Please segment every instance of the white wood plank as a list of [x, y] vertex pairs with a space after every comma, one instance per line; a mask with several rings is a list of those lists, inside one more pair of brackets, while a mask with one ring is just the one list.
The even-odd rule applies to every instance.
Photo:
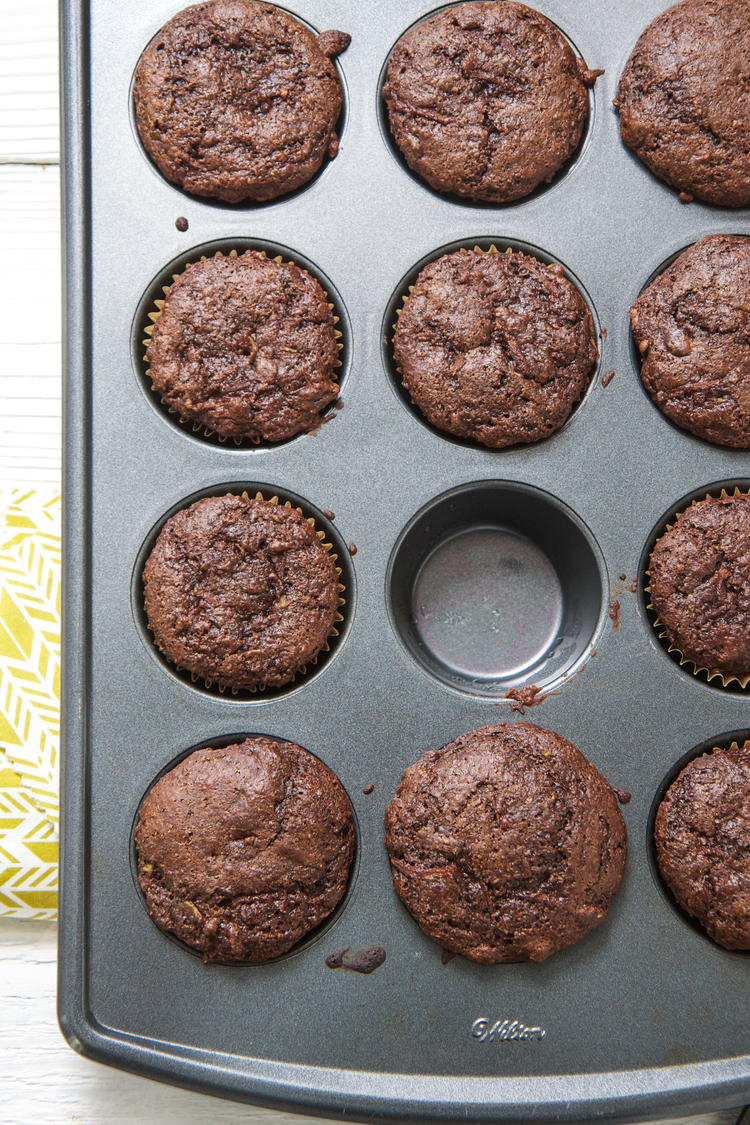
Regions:
[[57, 1027], [55, 1012], [55, 924], [0, 919], [0, 1054], [4, 1061], [0, 1073], [0, 1117], [5, 1125], [67, 1125], [76, 1121], [91, 1125], [199, 1125], [323, 1125], [319, 1120], [249, 1107], [185, 1091], [105, 1067], [80, 1057], [68, 1048]]
[[0, 164], [0, 256], [4, 265], [0, 275], [0, 487], [7, 489], [16, 484], [59, 485], [61, 474], [61, 347], [59, 168], [54, 165], [25, 166]]
[[57, 7], [54, 0], [3, 0], [0, 4], [0, 163], [11, 162], [42, 163], [59, 161]]

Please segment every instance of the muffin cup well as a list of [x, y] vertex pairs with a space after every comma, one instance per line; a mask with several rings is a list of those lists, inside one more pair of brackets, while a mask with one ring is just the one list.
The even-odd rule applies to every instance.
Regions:
[[[255, 484], [246, 488], [229, 486], [210, 488], [187, 498], [168, 511], [151, 530], [141, 547], [133, 572], [131, 595], [133, 614], [146, 648], [162, 667], [185, 685], [216, 698], [227, 698], [234, 701], [263, 702], [273, 700], [297, 690], [314, 675], [320, 672], [338, 652], [350, 625], [354, 599], [354, 572], [344, 542], [325, 516], [295, 494], [276, 492], [265, 486], [265, 493]], [[220, 685], [184, 668], [157, 648], [145, 611], [144, 600], [143, 569], [161, 531], [170, 518], [199, 500], [216, 495], [251, 497], [295, 509], [313, 528], [322, 545], [330, 554], [338, 580], [338, 604], [333, 624], [322, 647], [314, 657], [296, 671], [287, 683], [278, 687], [261, 684], [252, 688], [236, 688]]]
[[[347, 315], [342, 302], [332, 283], [318, 267], [303, 256], [275, 243], [250, 239], [226, 239], [197, 246], [171, 262], [154, 278], [143, 295], [134, 318], [132, 348], [133, 363], [144, 393], [156, 410], [184, 435], [222, 449], [267, 450], [278, 448], [318, 430], [318, 425], [311, 431], [303, 431], [278, 441], [220, 435], [203, 424], [181, 416], [177, 410], [166, 403], [152, 382], [146, 351], [156, 323], [161, 315], [166, 296], [172, 286], [192, 264], [226, 256], [236, 258], [254, 251], [277, 262], [295, 266], [318, 282], [331, 311], [339, 354], [330, 377], [339, 384], [339, 396], [348, 373], [351, 351], [351, 334]], [[338, 398], [321, 413], [319, 427], [336, 416]]]
[[605, 561], [591, 532], [576, 513], [555, 496], [515, 481], [485, 480], [459, 486], [430, 500], [404, 527], [393, 548], [386, 576], [387, 607], [392, 629], [406, 652], [430, 677], [452, 691], [508, 706], [526, 698], [529, 707], [572, 676], [593, 654], [607, 616], [608, 584]]
[[670, 641], [664, 625], [651, 601], [649, 561], [654, 548], [667, 531], [671, 531], [677, 519], [696, 504], [708, 499], [726, 499], [731, 495], [736, 496], [743, 495], [750, 496], [750, 490], [732, 482], [727, 482], [707, 491], [703, 491], [689, 498], [689, 503], [682, 502], [661, 521], [646, 547], [642, 561], [643, 575], [642, 586], [648, 618], [661, 646], [679, 666], [687, 666], [687, 670], [692, 669], [691, 674], [714, 687], [719, 687], [718, 683], [714, 685], [711, 681], [718, 680], [722, 689], [745, 691], [750, 683], [750, 675], [740, 676], [713, 668], [707, 668], [686, 657], [678, 646]]

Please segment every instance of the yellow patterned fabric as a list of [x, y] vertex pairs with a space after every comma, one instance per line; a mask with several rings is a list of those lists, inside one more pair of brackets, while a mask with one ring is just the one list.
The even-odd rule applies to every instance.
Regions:
[[60, 626], [60, 494], [49, 490], [14, 490], [4, 513], [0, 513], [0, 913], [20, 918], [52, 919], [56, 916], [57, 903]]

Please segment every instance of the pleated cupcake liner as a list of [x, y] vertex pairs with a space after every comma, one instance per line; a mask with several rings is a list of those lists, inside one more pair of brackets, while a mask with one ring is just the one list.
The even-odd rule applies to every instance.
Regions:
[[[750, 675], [741, 676], [715, 668], [708, 668], [685, 656], [681, 649], [669, 639], [664, 623], [650, 600], [651, 590], [650, 585], [645, 585], [644, 592], [647, 596], [646, 608], [653, 614], [652, 626], [663, 647], [668, 653], [677, 655], [680, 666], [692, 666], [692, 672], [694, 676], [704, 675], [709, 683], [713, 680], [720, 679], [722, 686], [726, 688], [735, 683], [744, 690], [750, 682]], [[673, 521], [665, 525], [664, 531], [655, 541], [654, 548], [665, 534], [673, 529], [679, 518], [703, 500], [694, 500], [687, 508], [675, 514]], [[730, 495], [723, 487], [718, 494], [707, 492], [703, 499], [728, 499]], [[736, 486], [731, 496], [750, 495], [750, 491], [743, 492]], [[650, 570], [646, 568], [646, 577], [650, 580]]]
[[[203, 423], [185, 417], [165, 400], [154, 383], [150, 383], [150, 387], [169, 414], [175, 416], [183, 426], [190, 427], [193, 433], [208, 439], [215, 437], [221, 445], [231, 441], [238, 447], [249, 444], [257, 446], [262, 444], [273, 447], [279, 443], [251, 437], [222, 435]], [[309, 271], [297, 265], [292, 259], [285, 259], [282, 254], [271, 259], [276, 263], [297, 266], [305, 276], [311, 276], [320, 284], [332, 316], [339, 358], [334, 361], [331, 379], [338, 382], [337, 371], [344, 365], [341, 358], [343, 333], [334, 327], [340, 322], [340, 318], [335, 312], [335, 305], [330, 302], [328, 293], [317, 277]], [[147, 349], [156, 324], [161, 316], [171, 285], [162, 285], [163, 299], [154, 299], [152, 310], [146, 314], [152, 323], [144, 328], [144, 338], [140, 342]], [[264, 257], [268, 257], [265, 251], [245, 250], [241, 255], [235, 248], [226, 255], [220, 249], [214, 253], [213, 258], [235, 258], [254, 253], [259, 253]], [[208, 255], [202, 255], [193, 261], [186, 263], [182, 271], [172, 275], [172, 284], [176, 283], [192, 265], [209, 260]], [[141, 357], [144, 364], [144, 376], [150, 381], [151, 373], [147, 353]], [[327, 410], [333, 409], [333, 403]]]
[[[192, 683], [202, 683], [208, 691], [217, 690], [222, 696], [228, 691], [233, 696], [246, 692], [254, 694], [270, 691], [284, 693], [295, 683], [298, 677], [306, 676], [310, 668], [317, 666], [320, 655], [331, 651], [330, 641], [338, 637], [340, 633], [336, 626], [345, 622], [345, 616], [339, 611], [347, 604], [344, 595], [346, 588], [340, 580], [338, 586], [338, 607], [335, 613], [332, 626], [323, 645], [313, 657], [298, 669], [285, 684], [277, 686], [260, 683], [253, 687], [234, 687], [219, 684], [189, 670], [167, 655], [153, 642], [163, 660], [179, 672], [190, 676]], [[314, 517], [306, 516], [301, 506], [293, 509], [298, 512], [314, 530], [321, 545], [330, 555], [333, 562], [337, 563], [338, 555], [333, 552], [333, 543], [325, 541], [326, 532], [317, 528]], [[258, 490], [253, 499], [279, 505], [279, 496], [272, 496], [267, 501], [262, 492]], [[225, 496], [240, 496], [247, 501], [251, 498], [246, 490], [241, 493], [228, 491]], [[334, 569], [339, 580], [342, 573], [342, 568], [335, 565]], [[291, 510], [294, 506], [287, 500], [282, 506]], [[149, 632], [154, 632], [148, 625]]]

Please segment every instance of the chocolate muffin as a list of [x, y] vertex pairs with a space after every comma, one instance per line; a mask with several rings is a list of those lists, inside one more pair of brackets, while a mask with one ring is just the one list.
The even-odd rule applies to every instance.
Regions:
[[205, 961], [257, 963], [283, 954], [328, 916], [343, 896], [356, 842], [352, 808], [337, 776], [319, 760], [297, 745], [264, 737], [254, 737], [226, 748], [196, 750], [157, 781], [142, 804], [135, 832], [139, 881], [153, 922], [202, 953]]
[[337, 614], [340, 586], [333, 558], [309, 521], [292, 507], [232, 494], [203, 498], [167, 520], [144, 567], [145, 610], [157, 646], [173, 663], [212, 684], [240, 689], [285, 685], [320, 652], [332, 630]]
[[656, 176], [679, 191], [686, 202], [695, 197], [710, 203], [738, 207], [750, 204], [750, 11], [747, 0], [683, 0], [658, 16], [642, 33], [622, 75], [614, 103], [619, 111], [621, 138]]
[[134, 91], [138, 130], [145, 148], [165, 177], [191, 193], [235, 203], [244, 200], [271, 200], [309, 182], [327, 156], [335, 156], [339, 143], [334, 129], [342, 106], [341, 86], [329, 57], [346, 48], [350, 36], [328, 32], [317, 38], [285, 10], [253, 0], [211, 0], [182, 10], [165, 25], [144, 51], [135, 72]]
[[731, 496], [710, 497], [695, 503], [678, 517], [674, 525], [656, 542], [649, 561], [649, 579], [651, 603], [661, 622], [672, 646], [699, 669], [724, 673], [741, 679], [750, 675], [750, 496], [737, 493]]
[[642, 358], [641, 378], [656, 405], [676, 424], [697, 436], [720, 445], [750, 449], [750, 238], [713, 234], [699, 241], [686, 251], [644, 291], [630, 312], [635, 341]]
[[626, 830], [613, 790], [590, 762], [564, 737], [525, 721], [489, 726], [464, 735], [442, 749], [429, 752], [406, 771], [385, 815], [386, 842], [395, 889], [424, 932], [444, 949], [484, 964], [512, 961], [539, 962], [570, 945], [601, 924], [621, 880], [626, 860]]
[[497, 448], [520, 443], [535, 442], [550, 435], [564, 423], [585, 388], [598, 355], [592, 316], [583, 299], [558, 265], [549, 266], [520, 253], [486, 253], [476, 250], [449, 254], [428, 265], [419, 276], [399, 316], [394, 339], [394, 352], [407, 392], [429, 421], [441, 430]]
[[339, 359], [334, 319], [325, 294], [316, 280], [293, 264], [267, 258], [263, 253], [249, 252], [239, 257], [213, 257], [190, 265], [168, 291], [147, 350], [151, 379], [162, 400], [184, 419], [205, 425], [206, 429], [224, 436], [278, 442], [321, 425], [321, 413], [336, 397], [339, 389], [331, 374]]
[[735, 742], [728, 750], [717, 749], [690, 762], [669, 788], [660, 805], [655, 819], [655, 840], [659, 871], [681, 907], [700, 922], [711, 938], [727, 949], [750, 950], [750, 785], [750, 743], [739, 748]]
[[514, 0], [502, 2], [471, 2], [451, 7], [413, 26], [397, 43], [390, 57], [383, 93], [387, 105], [391, 132], [410, 168], [434, 188], [475, 200], [504, 203], [526, 196], [542, 181], [549, 182], [578, 145], [588, 111], [587, 87], [603, 72], [589, 70], [556, 27], [541, 14]]

